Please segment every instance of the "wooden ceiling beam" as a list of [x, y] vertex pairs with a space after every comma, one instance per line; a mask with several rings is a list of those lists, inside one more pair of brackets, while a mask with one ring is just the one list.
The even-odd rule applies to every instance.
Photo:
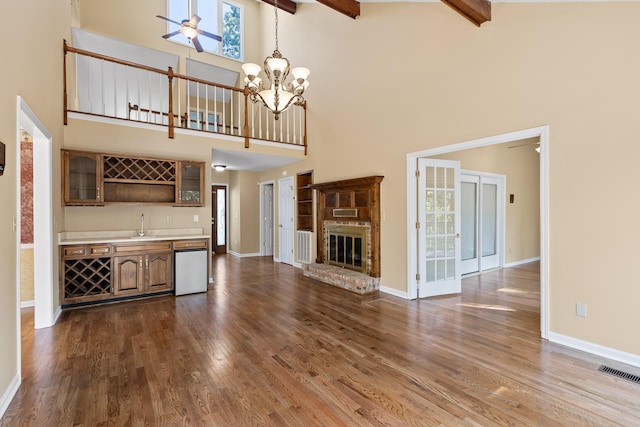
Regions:
[[[293, 1], [289, 0], [278, 0], [278, 9], [279, 9], [292, 14], [295, 14], [297, 9], [297, 5], [298, 4]], [[261, 0], [264, 2], [273, 6], [275, 6], [275, 1], [273, 0]]]
[[449, 6], [461, 15], [479, 27], [483, 23], [491, 20], [491, 5], [490, 1], [484, 0], [440, 0]]
[[360, 2], [355, 0], [317, 0], [318, 2], [335, 10], [353, 19], [360, 15]]

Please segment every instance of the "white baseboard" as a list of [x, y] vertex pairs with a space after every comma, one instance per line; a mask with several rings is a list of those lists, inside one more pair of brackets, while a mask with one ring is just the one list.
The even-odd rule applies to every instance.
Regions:
[[399, 297], [405, 299], [410, 299], [407, 293], [408, 292], [401, 291], [396, 289], [383, 286], [380, 286], [380, 291], [385, 293]]
[[243, 254], [233, 251], [228, 251], [229, 254], [233, 256], [241, 258], [248, 257], [252, 257], [263, 256], [259, 253], [249, 253]]
[[21, 301], [21, 308], [25, 308], [34, 307], [35, 305], [35, 301], [33, 300], [29, 300], [31, 301]]
[[507, 268], [516, 266], [526, 264], [533, 262], [540, 261], [540, 256], [517, 261], [505, 264], [502, 268]]
[[53, 317], [53, 321], [51, 326], [55, 325], [57, 322], [62, 312], [62, 310], [61, 306], [58, 306], [55, 311]]
[[4, 392], [0, 398], [0, 418], [3, 417], [8, 407], [18, 390], [20, 386], [21, 382], [21, 378], [19, 373], [14, 376], [8, 388]]
[[640, 356], [589, 342], [549, 331], [548, 338], [549, 341], [579, 350], [587, 352], [592, 354], [640, 368]]

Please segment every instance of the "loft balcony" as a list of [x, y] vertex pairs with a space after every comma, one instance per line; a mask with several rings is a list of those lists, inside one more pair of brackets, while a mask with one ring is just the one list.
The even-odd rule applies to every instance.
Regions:
[[174, 138], [175, 133], [184, 130], [195, 131], [206, 137], [237, 141], [240, 147], [249, 148], [252, 143], [269, 142], [307, 152], [306, 104], [293, 105], [275, 120], [274, 115], [260, 104], [251, 102], [248, 90], [206, 80], [193, 76], [176, 73], [172, 66], [165, 70], [123, 60], [70, 46], [64, 41], [64, 124], [67, 125], [69, 116], [78, 116], [115, 119], [124, 123], [137, 123], [166, 128], [167, 138]]

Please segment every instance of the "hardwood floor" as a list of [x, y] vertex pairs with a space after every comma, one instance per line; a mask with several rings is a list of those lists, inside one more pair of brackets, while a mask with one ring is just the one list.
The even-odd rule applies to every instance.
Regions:
[[602, 362], [621, 369], [633, 369], [539, 339], [538, 263], [491, 272], [463, 280], [463, 295], [411, 302], [385, 294], [364, 297], [305, 278], [298, 269], [263, 258], [238, 258], [222, 255], [214, 258], [216, 277], [207, 294], [154, 298], [64, 312], [56, 327], [34, 331], [32, 310], [23, 312], [23, 383], [0, 424], [4, 426], [174, 426], [221, 426], [284, 425], [341, 426], [380, 425], [473, 426], [516, 425], [563, 426], [640, 425], [640, 385], [596, 371]]

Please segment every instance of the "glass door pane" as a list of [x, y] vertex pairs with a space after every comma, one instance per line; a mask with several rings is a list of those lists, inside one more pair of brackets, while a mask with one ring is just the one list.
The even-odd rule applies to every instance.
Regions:
[[217, 226], [216, 235], [216, 245], [221, 246], [226, 245], [226, 189], [222, 188], [218, 188], [216, 192], [217, 205], [216, 210], [216, 222]]
[[476, 234], [477, 236], [476, 226], [477, 204], [476, 205], [477, 195], [477, 184], [469, 182], [461, 182], [461, 201], [462, 205], [461, 216], [461, 248], [463, 261], [477, 258], [477, 250], [476, 252], [477, 243]]
[[482, 257], [497, 255], [497, 185], [491, 184], [482, 184], [482, 226], [481, 228], [482, 236], [481, 240], [482, 244]]

